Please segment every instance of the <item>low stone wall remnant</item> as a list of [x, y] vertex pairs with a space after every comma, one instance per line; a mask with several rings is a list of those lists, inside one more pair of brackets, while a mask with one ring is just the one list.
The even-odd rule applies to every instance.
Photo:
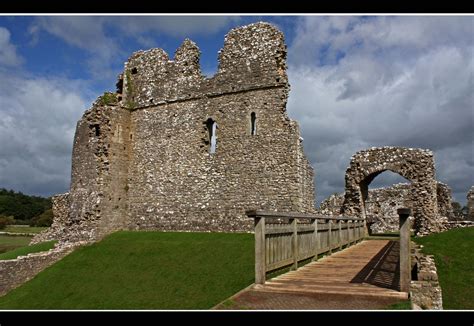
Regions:
[[437, 269], [435, 263], [434, 256], [421, 253], [420, 246], [416, 245], [415, 248], [413, 258], [417, 268], [416, 274], [418, 279], [411, 281], [410, 288], [410, 296], [412, 304], [412, 309], [417, 310], [443, 310], [442, 295], [442, 291], [438, 279]]
[[0, 296], [4, 295], [10, 291], [28, 281], [42, 271], [67, 255], [79, 246], [86, 244], [86, 242], [76, 242], [74, 243], [68, 243], [58, 244], [53, 248], [45, 252], [32, 253], [25, 256], [21, 256], [10, 260], [0, 260]]

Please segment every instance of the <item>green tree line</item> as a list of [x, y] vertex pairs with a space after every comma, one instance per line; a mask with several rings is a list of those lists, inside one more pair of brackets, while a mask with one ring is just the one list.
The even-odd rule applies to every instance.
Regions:
[[4, 188], [0, 188], [0, 217], [13, 219], [10, 224], [27, 224], [39, 226], [38, 223], [43, 224], [42, 226], [46, 226], [51, 224], [50, 219], [52, 222], [51, 199], [37, 196], [32, 196], [26, 195], [21, 192], [16, 192], [12, 190], [8, 190]]

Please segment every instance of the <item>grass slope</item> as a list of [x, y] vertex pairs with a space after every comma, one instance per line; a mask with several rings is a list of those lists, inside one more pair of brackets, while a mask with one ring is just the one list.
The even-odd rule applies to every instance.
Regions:
[[434, 255], [438, 273], [439, 281], [442, 289], [443, 303], [443, 309], [474, 309], [474, 286], [473, 282], [474, 278], [474, 228], [461, 228], [427, 236], [422, 238], [415, 238], [416, 242], [424, 246], [423, 251], [425, 253]]
[[411, 310], [411, 302], [410, 300], [406, 300], [404, 301], [403, 301], [389, 305], [385, 308], [383, 309], [388, 310]]
[[0, 254], [0, 260], [5, 260], [17, 258], [18, 256], [22, 256], [26, 255], [30, 253], [34, 253], [44, 251], [48, 251], [46, 250], [52, 249], [57, 241], [50, 241], [46, 242], [40, 243], [34, 245], [22, 247]]
[[0, 298], [0, 308], [5, 309], [208, 309], [250, 284], [254, 282], [254, 236], [250, 234], [208, 233], [140, 232], [122, 231], [110, 235], [100, 242], [92, 245], [80, 248], [57, 263], [37, 275], [34, 279]]
[[2, 253], [13, 250], [17, 248], [27, 246], [31, 240], [33, 238], [26, 236], [18, 236], [0, 235], [0, 253]]

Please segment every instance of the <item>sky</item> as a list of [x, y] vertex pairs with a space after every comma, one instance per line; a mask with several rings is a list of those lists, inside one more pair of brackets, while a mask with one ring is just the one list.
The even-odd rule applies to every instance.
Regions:
[[[334, 193], [344, 191], [344, 174], [353, 154], [368, 147], [397, 146], [431, 149], [434, 153], [437, 180], [447, 184], [452, 188], [454, 199], [465, 206], [467, 192], [474, 182], [474, 16], [403, 16], [385, 15], [379, 16], [323, 15], [303, 16], [49, 16], [0, 16], [0, 188], [12, 189], [28, 194], [46, 196], [69, 191], [72, 145], [76, 123], [96, 98], [105, 91], [115, 91], [116, 76], [122, 72], [124, 63], [135, 50], [161, 47], [171, 56], [186, 37], [196, 42], [201, 50], [200, 63], [204, 74], [211, 77], [217, 70], [217, 55], [223, 44], [225, 34], [232, 28], [259, 21], [266, 21], [275, 25], [284, 33], [288, 51], [288, 72], [291, 88], [287, 109], [289, 116], [299, 122], [306, 154], [315, 170], [316, 203]], [[387, 171], [372, 181], [371, 188], [386, 186], [407, 180]]]

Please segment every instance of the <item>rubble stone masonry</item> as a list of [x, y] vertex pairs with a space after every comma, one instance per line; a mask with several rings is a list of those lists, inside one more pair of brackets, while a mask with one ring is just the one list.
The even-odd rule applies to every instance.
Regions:
[[[411, 184], [405, 183], [400, 183], [390, 187], [371, 189], [369, 190], [367, 198], [365, 202], [366, 216], [368, 224], [372, 233], [377, 233], [394, 232], [399, 230], [399, 217], [397, 213], [397, 208], [407, 207], [413, 210], [413, 206]], [[437, 182], [437, 200], [438, 214], [443, 217], [451, 221], [455, 219], [454, 213], [452, 207], [452, 196], [450, 187], [440, 182]], [[319, 210], [321, 214], [335, 215], [339, 215], [344, 201], [344, 194], [333, 194], [321, 203]]]
[[72, 157], [72, 178], [69, 194], [62, 199], [56, 198], [55, 225], [36, 239], [59, 238], [64, 241], [96, 240], [115, 230], [250, 231], [254, 223], [244, 214], [247, 209], [258, 209], [284, 211], [314, 212], [314, 197], [313, 170], [304, 154], [298, 124], [287, 116], [286, 107], [289, 91], [286, 62], [286, 47], [282, 33], [272, 25], [265, 23], [256, 23], [231, 30], [226, 36], [223, 49], [219, 53], [219, 65], [217, 73], [210, 79], [202, 75], [199, 63], [200, 50], [195, 43], [186, 39], [171, 59], [161, 48], [135, 52], [125, 64], [125, 69], [118, 79], [116, 93], [106, 93], [96, 101], [77, 124]]
[[443, 226], [447, 219], [438, 216], [437, 197], [437, 184], [435, 180], [435, 170], [433, 154], [430, 150], [413, 148], [388, 147], [372, 148], [358, 152], [352, 156], [350, 164], [346, 171], [345, 180], [345, 197], [341, 211], [344, 215], [364, 217], [366, 212], [365, 206], [368, 195], [368, 186], [376, 176], [387, 170], [397, 173], [411, 182], [411, 197], [414, 220], [414, 229], [418, 235], [424, 235], [444, 230]]

